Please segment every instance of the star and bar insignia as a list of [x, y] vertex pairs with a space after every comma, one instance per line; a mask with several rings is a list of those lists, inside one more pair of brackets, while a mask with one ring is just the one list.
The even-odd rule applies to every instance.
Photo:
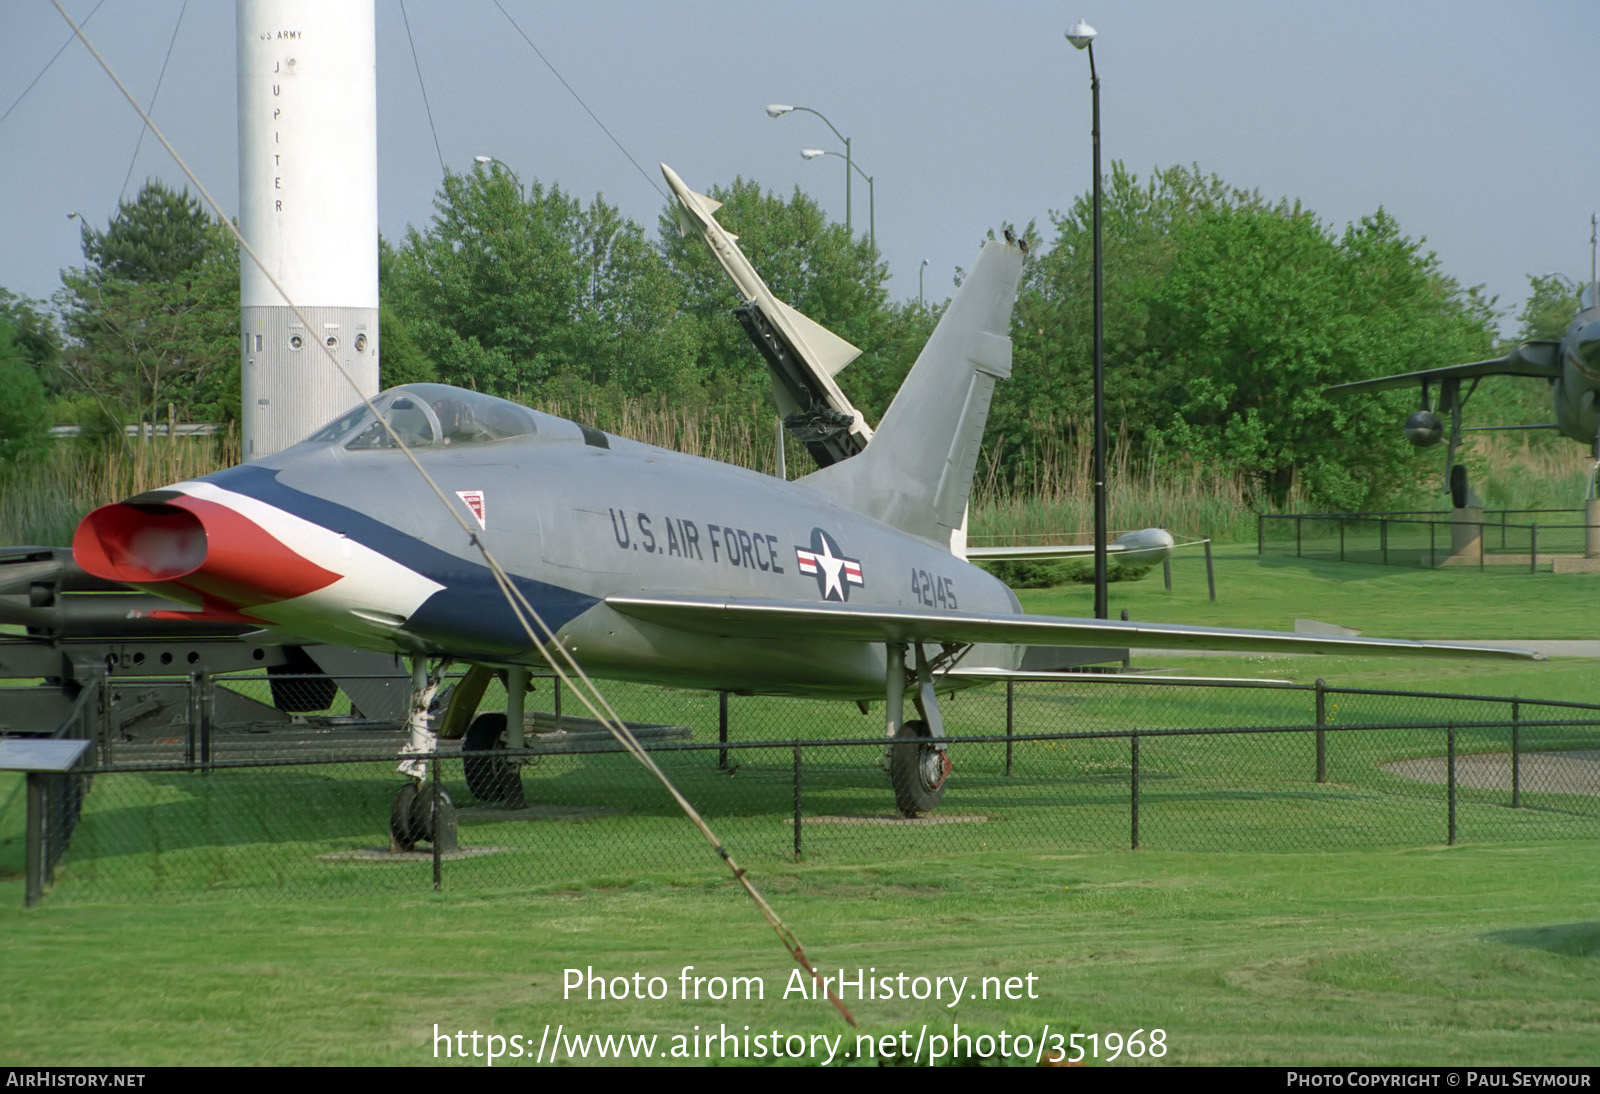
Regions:
[[864, 586], [863, 570], [859, 560], [845, 557], [836, 541], [826, 532], [819, 527], [812, 530], [810, 548], [796, 545], [796, 554], [799, 571], [803, 574], [815, 576], [819, 591], [824, 600], [848, 601], [850, 585]]

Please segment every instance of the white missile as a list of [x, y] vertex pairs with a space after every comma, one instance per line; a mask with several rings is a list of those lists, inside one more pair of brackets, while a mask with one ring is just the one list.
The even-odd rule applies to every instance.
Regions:
[[807, 370], [818, 394], [834, 409], [850, 415], [855, 423], [850, 430], [864, 442], [870, 440], [872, 431], [832, 378], [860, 354], [861, 350], [777, 298], [757, 273], [736, 243], [737, 237], [720, 226], [713, 215], [722, 203], [691, 190], [673, 170], [662, 162], [661, 169], [677, 200], [676, 218], [684, 236], [696, 231], [703, 237], [745, 301], [756, 306], [772, 327], [781, 335]]

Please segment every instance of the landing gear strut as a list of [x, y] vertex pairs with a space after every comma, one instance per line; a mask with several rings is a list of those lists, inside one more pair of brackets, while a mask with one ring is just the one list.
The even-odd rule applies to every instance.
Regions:
[[441, 661], [430, 669], [427, 659], [419, 655], [413, 659], [408, 743], [403, 747], [399, 771], [409, 779], [397, 792], [391, 806], [390, 827], [390, 850], [397, 852], [413, 850], [417, 842], [431, 842], [441, 851], [454, 851], [456, 847], [456, 824], [454, 807], [447, 793], [436, 787], [423, 785], [428, 773], [428, 761], [417, 757], [436, 752], [437, 739], [430, 727], [430, 705], [442, 678], [445, 664]]

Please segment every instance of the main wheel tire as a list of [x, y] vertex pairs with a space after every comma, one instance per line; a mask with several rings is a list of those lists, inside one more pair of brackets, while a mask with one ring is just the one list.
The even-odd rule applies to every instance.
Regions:
[[946, 753], [935, 746], [927, 722], [913, 719], [902, 725], [890, 750], [890, 774], [898, 809], [902, 815], [909, 817], [936, 808], [942, 797], [951, 766]]
[[1457, 509], [1463, 509], [1467, 507], [1468, 495], [1468, 478], [1467, 469], [1464, 465], [1456, 464], [1451, 468], [1450, 481], [1450, 489], [1453, 506]]
[[478, 799], [488, 802], [522, 801], [519, 764], [505, 757], [493, 755], [505, 747], [503, 736], [507, 725], [506, 716], [503, 712], [489, 712], [477, 716], [468, 727], [462, 745], [463, 770], [468, 788]]

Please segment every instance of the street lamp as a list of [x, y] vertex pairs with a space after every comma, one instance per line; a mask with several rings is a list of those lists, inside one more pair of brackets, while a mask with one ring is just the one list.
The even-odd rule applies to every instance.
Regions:
[[[869, 231], [872, 247], [876, 252], [875, 239], [875, 193], [874, 178], [863, 171], [858, 165], [854, 165], [848, 158], [839, 153], [821, 149], [801, 149], [801, 156], [809, 161], [822, 156], [833, 156], [847, 159], [847, 168], [853, 168], [855, 172], [861, 174], [869, 184]], [[847, 221], [847, 231], [849, 226]]]
[[1104, 400], [1102, 241], [1102, 203], [1099, 80], [1095, 67], [1092, 43], [1098, 32], [1082, 19], [1064, 35], [1074, 47], [1088, 52], [1091, 71], [1093, 169], [1093, 433], [1095, 618], [1109, 619], [1107, 587], [1107, 531]]
[[526, 195], [524, 187], [517, 172], [507, 164], [495, 157], [484, 154], [478, 154], [473, 157], [475, 165], [480, 168], [491, 168], [496, 165], [505, 170], [516, 184], [522, 201], [526, 203]]
[[924, 258], [921, 262], [919, 269], [919, 310], [925, 310], [924, 289], [924, 284], [923, 280], [925, 271], [930, 262], [929, 258]]
[[844, 156], [846, 163], [846, 197], [847, 201], [846, 216], [847, 231], [853, 232], [851, 214], [851, 172], [853, 165], [851, 158], [851, 140], [846, 137], [822, 114], [812, 108], [782, 104], [770, 104], [765, 108], [768, 116], [775, 119], [787, 113], [798, 111], [810, 113], [821, 119], [844, 144], [846, 150]]

